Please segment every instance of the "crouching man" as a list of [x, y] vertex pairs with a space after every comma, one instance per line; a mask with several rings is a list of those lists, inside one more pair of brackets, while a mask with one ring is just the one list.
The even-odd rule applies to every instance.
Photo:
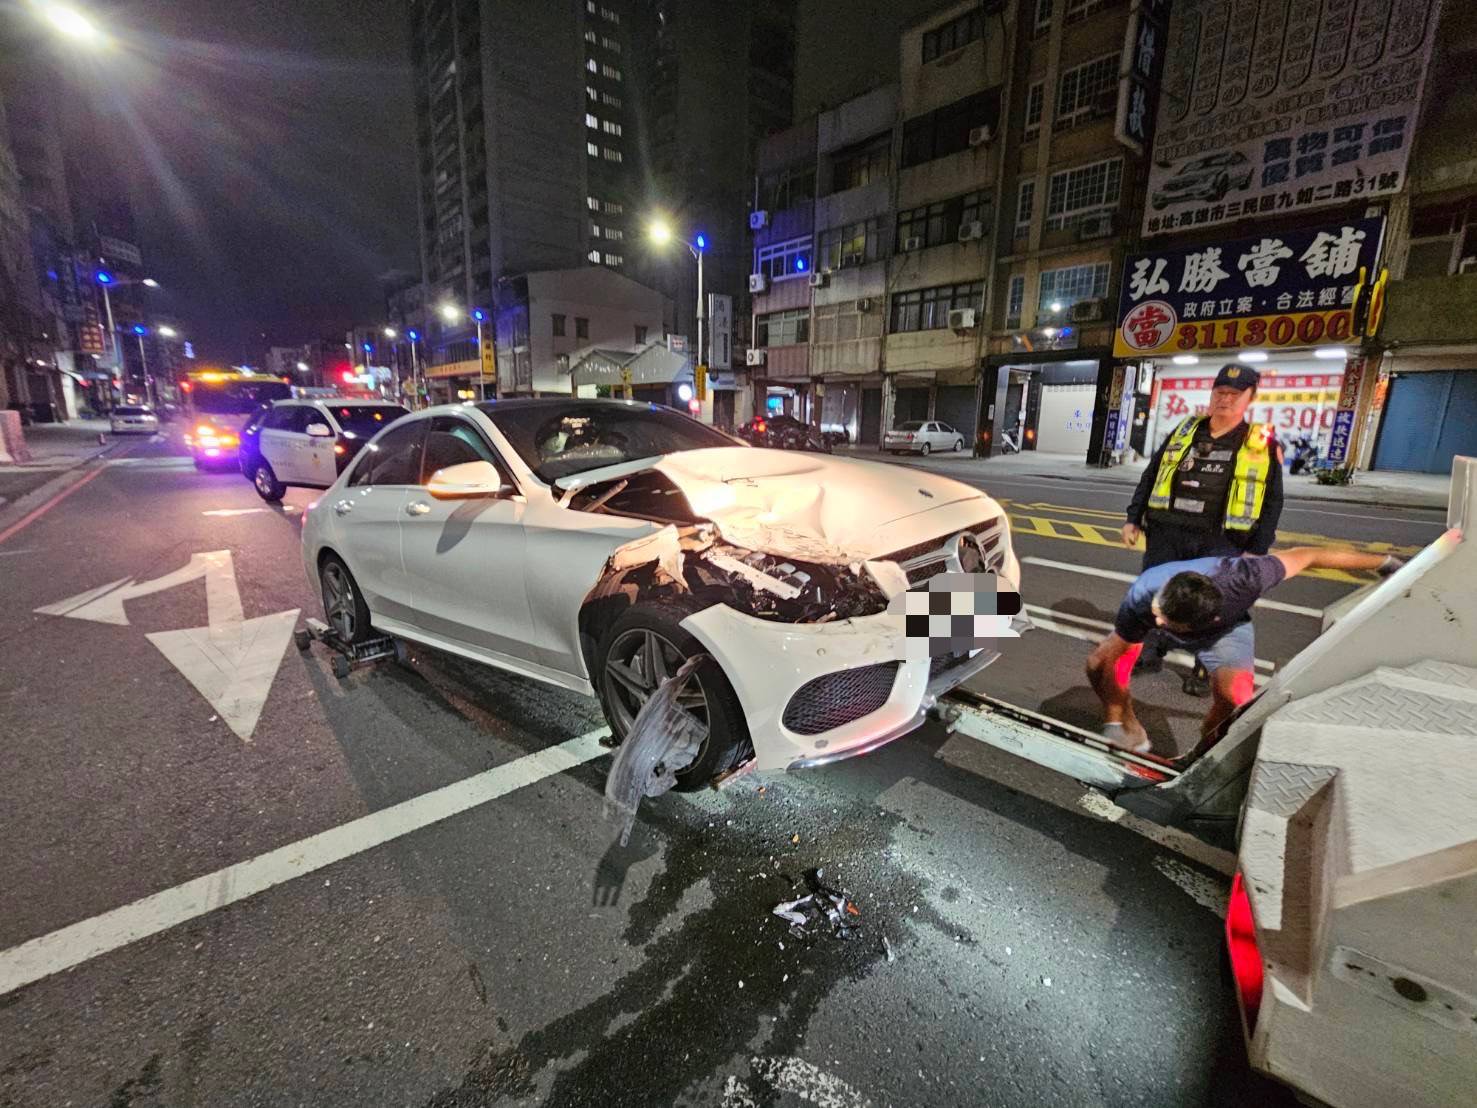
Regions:
[[1150, 750], [1146, 731], [1136, 718], [1129, 692], [1129, 679], [1146, 635], [1157, 628], [1199, 660], [1210, 675], [1212, 704], [1202, 723], [1202, 738], [1208, 738], [1254, 691], [1254, 635], [1250, 611], [1258, 599], [1281, 582], [1311, 568], [1378, 571], [1383, 577], [1404, 563], [1390, 556], [1318, 547], [1297, 547], [1272, 554], [1201, 558], [1160, 564], [1144, 572], [1131, 584], [1115, 618], [1114, 630], [1094, 650], [1087, 661], [1087, 677], [1104, 706], [1103, 736], [1113, 745], [1141, 754]]

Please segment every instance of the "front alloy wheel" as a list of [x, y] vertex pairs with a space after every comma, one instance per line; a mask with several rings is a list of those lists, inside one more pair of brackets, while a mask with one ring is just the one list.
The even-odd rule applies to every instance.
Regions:
[[331, 628], [343, 643], [353, 643], [364, 637], [367, 631], [367, 621], [363, 617], [363, 605], [357, 593], [354, 582], [346, 567], [336, 559], [331, 558], [323, 564], [320, 576], [325, 617]]
[[[685, 660], [681, 651], [658, 632], [645, 628], [632, 628], [615, 639], [606, 655], [603, 677], [607, 701], [611, 709], [618, 734], [622, 739], [629, 733], [637, 715], [657, 689], [677, 671]], [[677, 697], [677, 704], [695, 718], [706, 732], [710, 721], [707, 699], [698, 681], [691, 676]]]

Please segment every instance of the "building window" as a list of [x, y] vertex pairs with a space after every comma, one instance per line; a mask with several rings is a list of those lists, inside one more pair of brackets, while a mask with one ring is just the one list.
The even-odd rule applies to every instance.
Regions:
[[602, 46], [613, 53], [618, 54], [621, 52], [621, 45], [619, 41], [608, 36], [602, 36], [600, 41]]
[[597, 6], [594, 0], [587, 0], [586, 7], [587, 12], [592, 15], [596, 14], [597, 10]]
[[824, 231], [818, 236], [817, 251], [817, 266], [834, 269], [876, 261], [881, 252], [881, 240], [880, 219], [874, 218], [845, 226]]
[[598, 63], [592, 58], [588, 58], [586, 65], [587, 71], [594, 73], [599, 71]]
[[906, 168], [968, 149], [970, 134], [980, 127], [994, 128], [998, 124], [999, 104], [999, 89], [990, 89], [966, 97], [903, 123], [902, 166]]
[[620, 81], [623, 79], [621, 70], [612, 66], [604, 63], [600, 68], [602, 75], [609, 79]]
[[586, 86], [586, 91], [587, 97], [591, 100], [598, 100], [599, 96], [595, 87], [591, 86]]
[[1067, 0], [1065, 12], [1065, 22], [1070, 23], [1084, 19], [1110, 6], [1116, 0]]
[[857, 187], [881, 178], [887, 174], [890, 136], [884, 135], [859, 145], [839, 151], [832, 155], [832, 192], [838, 192]]
[[608, 214], [618, 215], [623, 214], [623, 204], [618, 202], [608, 201], [604, 201], [604, 211]]
[[587, 254], [587, 259], [592, 263], [599, 264], [601, 257], [599, 249], [592, 249]]
[[600, 126], [600, 122], [596, 116], [590, 113], [586, 113], [585, 118], [585, 124], [587, 128], [596, 129]]
[[587, 154], [592, 157], [598, 157], [600, 154], [600, 148], [598, 144], [593, 142], [587, 142]]
[[617, 163], [621, 163], [623, 159], [621, 151], [607, 147], [603, 152], [605, 160]]
[[1027, 93], [1026, 104], [1024, 135], [1028, 138], [1034, 137], [1039, 134], [1042, 121], [1044, 106], [1044, 82], [1038, 81], [1030, 85]]
[[755, 326], [755, 344], [764, 347], [802, 344], [809, 341], [809, 313], [806, 308], [770, 313], [756, 317]]
[[980, 10], [976, 8], [943, 25], [924, 33], [922, 43], [922, 59], [925, 64], [982, 37], [983, 18]]
[[619, 241], [623, 240], [623, 230], [613, 227], [607, 226], [605, 230], [605, 238], [614, 241]]
[[590, 230], [592, 237], [599, 237], [601, 233], [601, 226], [597, 223], [592, 222], [590, 226]]
[[773, 282], [807, 275], [811, 268], [811, 239], [807, 237], [764, 246], [756, 250], [755, 272], [764, 274]]
[[601, 103], [614, 108], [619, 109], [624, 105], [621, 97], [612, 93], [605, 92], [600, 95]]
[[1018, 237], [1028, 235], [1034, 212], [1035, 181], [1028, 179], [1019, 182], [1015, 234]]
[[810, 203], [815, 198], [815, 168], [813, 163], [773, 172], [763, 177], [761, 181], [761, 208], [770, 211], [779, 211]]
[[[554, 313], [551, 315], [552, 333], [553, 337], [564, 337], [566, 334], [566, 315], [561, 313]], [[598, 261], [598, 253], [597, 251], [592, 259]]]
[[1043, 32], [1049, 28], [1053, 12], [1053, 0], [1036, 0], [1034, 28], [1039, 33]]
[[1049, 183], [1046, 226], [1049, 231], [1075, 225], [1085, 216], [1116, 207], [1121, 195], [1122, 159], [1112, 159], [1058, 172], [1051, 175]]
[[644, 325], [634, 325], [634, 339], [636, 346], [644, 345], [647, 341], [648, 327]]
[[587, 196], [587, 208], [592, 211], [599, 211], [601, 207], [601, 203], [599, 199], [593, 196]]
[[[1109, 263], [1097, 263], [1043, 271], [1040, 275], [1037, 312], [1047, 312], [1068, 311], [1073, 304], [1083, 300], [1100, 299], [1107, 295], [1109, 275]], [[1053, 309], [1052, 304], [1061, 305]]]
[[[600, 11], [601, 17], [613, 24], [617, 26], [620, 22], [619, 14], [614, 10], [601, 6]], [[593, 4], [590, 9], [593, 14]]]
[[607, 266], [618, 266], [623, 265], [624, 258], [622, 254], [609, 253], [604, 254], [604, 261]]
[[983, 281], [964, 284], [948, 285], [900, 293], [893, 295], [890, 328], [892, 334], [946, 328], [948, 324], [948, 314], [951, 310], [967, 308], [982, 309]]
[[1110, 113], [1115, 109], [1120, 65], [1119, 55], [1115, 53], [1103, 56], [1068, 70], [1061, 75], [1054, 111], [1054, 129], [1064, 129]]
[[[589, 335], [589, 320], [584, 317], [575, 317], [575, 337], [581, 339], [588, 339]], [[607, 255], [607, 264], [609, 264], [609, 255]]]
[[594, 30], [587, 29], [584, 33], [584, 39], [587, 43], [594, 44], [597, 40], [597, 36]]
[[[988, 220], [990, 205], [987, 195], [980, 190], [965, 195], [900, 212], [897, 222], [897, 249], [901, 251], [930, 247], [950, 242], [957, 242], [960, 228], [966, 224], [977, 221], [983, 223]], [[910, 240], [918, 240], [912, 246]]]
[[606, 120], [601, 123], [602, 130], [606, 133], [617, 136], [621, 136], [623, 132], [622, 125], [616, 122]]
[[1007, 298], [1005, 327], [1010, 328], [1019, 328], [1023, 309], [1025, 282], [1025, 276], [1018, 274], [1012, 276], [1009, 281]]

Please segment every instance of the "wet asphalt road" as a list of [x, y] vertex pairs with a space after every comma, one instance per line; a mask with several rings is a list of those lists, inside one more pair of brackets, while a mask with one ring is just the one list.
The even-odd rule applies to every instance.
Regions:
[[[647, 808], [628, 849], [601, 813], [604, 755], [588, 736], [602, 725], [592, 701], [426, 653], [335, 679], [321, 651], [284, 650], [259, 722], [244, 742], [145, 635], [205, 623], [203, 580], [130, 600], [125, 625], [34, 614], [34, 609], [123, 578], [151, 579], [186, 565], [194, 553], [229, 550], [246, 619], [317, 607], [297, 560], [297, 512], [314, 494], [293, 490], [283, 510], [267, 510], [239, 475], [197, 473], [158, 444], [141, 444], [0, 545], [0, 711], [7, 769], [0, 786], [0, 1105], [760, 1105], [1234, 1105], [1287, 1100], [1246, 1073], [1235, 1011], [1220, 965], [1224, 874], [1087, 811], [1080, 786], [932, 726], [867, 758], [801, 776], [746, 777], [726, 792], [667, 797]], [[1038, 630], [984, 676], [981, 687], [1019, 702], [1079, 704], [1082, 638]], [[854, 939], [793, 935], [769, 913], [816, 866], [853, 896], [861, 911]], [[1111, 618], [1117, 582], [1028, 566], [1029, 602]], [[517, 777], [496, 799], [419, 821], [382, 842], [363, 826], [405, 801]], [[1133, 555], [1097, 544], [1021, 535], [1020, 553], [1111, 568], [1133, 565]], [[243, 862], [333, 839], [335, 861], [283, 863], [257, 893]], [[198, 905], [167, 926], [168, 902], [114, 911], [209, 874]], [[1296, 604], [1327, 603], [1349, 584], [1297, 581]], [[36, 949], [68, 968], [13, 985]], [[1284, 658], [1312, 628], [1268, 632], [1267, 653]], [[1047, 499], [1024, 486], [995, 492], [1016, 502], [1072, 505], [1064, 489]], [[558, 746], [584, 751], [570, 769], [547, 761]]]

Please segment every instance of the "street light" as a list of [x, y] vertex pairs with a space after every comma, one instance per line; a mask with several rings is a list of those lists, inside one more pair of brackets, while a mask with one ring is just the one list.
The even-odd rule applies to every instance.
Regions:
[[164, 325], [159, 325], [156, 329], [158, 335], [165, 338], [178, 338], [178, 332], [170, 326]]
[[104, 36], [95, 23], [85, 14], [73, 7], [63, 4], [44, 2], [39, 5], [40, 15], [51, 25], [52, 29], [67, 38], [92, 46], [103, 45]]
[[[476, 323], [477, 339], [478, 381], [479, 401], [485, 401], [485, 363], [483, 355], [483, 325], [488, 317], [482, 308], [474, 308], [470, 314]], [[500, 385], [495, 385], [499, 398], [500, 396]]]
[[383, 336], [394, 341], [398, 336], [398, 332], [395, 328], [386, 326], [383, 330]]
[[707, 361], [704, 340], [705, 307], [704, 298], [703, 259], [709, 244], [704, 233], [698, 233], [692, 242], [677, 237], [671, 227], [664, 219], [656, 218], [649, 223], [648, 232], [651, 243], [663, 247], [675, 238], [685, 244], [697, 263], [696, 324], [697, 329], [694, 364], [706, 366]]
[[449, 303], [443, 303], [437, 309], [443, 320], [448, 324], [454, 323], [459, 319], [461, 314], [459, 309], [455, 306]]
[[420, 334], [414, 329], [409, 329], [406, 334], [410, 342], [412, 365], [412, 387], [414, 395], [414, 403], [418, 404], [420, 391], [419, 381], [417, 347]]
[[304, 361], [298, 361], [296, 364], [296, 369], [300, 372], [304, 373], [309, 372], [310, 368], [309, 364]]

